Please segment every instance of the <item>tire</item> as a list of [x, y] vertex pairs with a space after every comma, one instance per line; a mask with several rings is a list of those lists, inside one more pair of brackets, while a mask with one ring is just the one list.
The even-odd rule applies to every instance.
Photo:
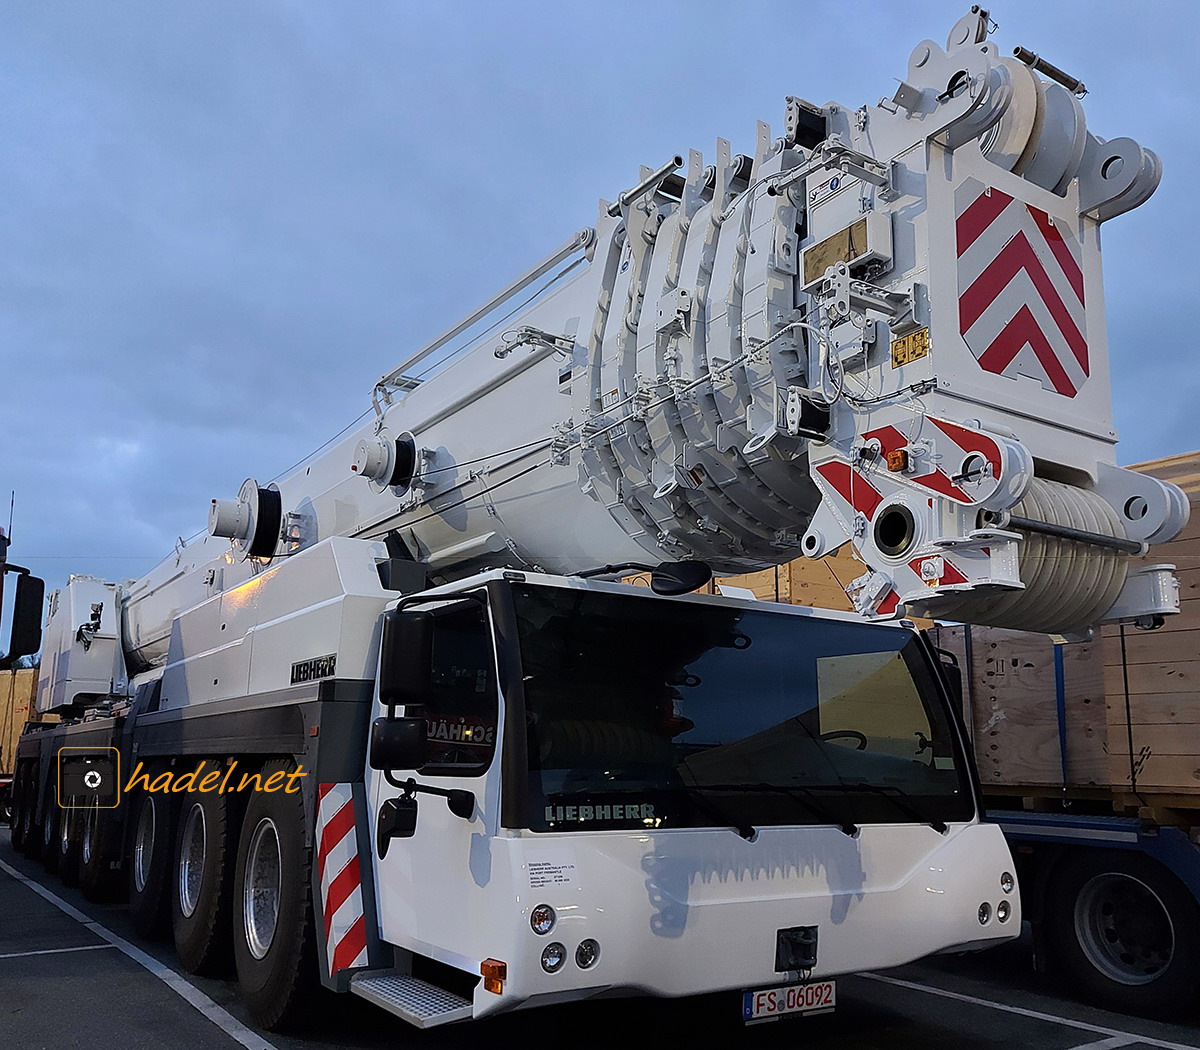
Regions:
[[176, 808], [169, 797], [147, 792], [135, 797], [136, 803], [132, 808], [129, 845], [126, 861], [128, 904], [131, 921], [138, 933], [147, 938], [160, 939], [167, 937], [171, 931], [171, 902], [174, 847], [176, 832]]
[[105, 808], [89, 808], [81, 811], [79, 853], [79, 886], [85, 898], [95, 902], [107, 900], [112, 896], [116, 883], [116, 874], [113, 870], [114, 839], [118, 830], [113, 810]]
[[59, 861], [59, 851], [58, 844], [61, 819], [69, 812], [60, 806], [52, 790], [45, 801], [45, 810], [40, 825], [40, 855], [43, 867], [47, 873], [53, 874], [58, 871]]
[[32, 762], [27, 765], [23, 805], [24, 822], [23, 841], [23, 854], [30, 859], [37, 859], [41, 856], [42, 836], [41, 824], [37, 819], [38, 789], [38, 770], [36, 762]]
[[[311, 850], [305, 843], [305, 814], [302, 794], [279, 791], [253, 793], [248, 804], [238, 845], [233, 906], [234, 952], [240, 992], [256, 1023], [270, 1031], [295, 1025], [311, 1006], [318, 985], [316, 944], [311, 902]], [[263, 766], [263, 780], [280, 769], [291, 773], [295, 765], [290, 760], [274, 760]]]
[[74, 806], [62, 811], [59, 820], [59, 828], [57, 844], [58, 856], [57, 870], [61, 882], [68, 887], [75, 887], [79, 886], [80, 868], [80, 842], [81, 820], [84, 810]]
[[10, 817], [10, 840], [13, 850], [18, 853], [23, 853], [24, 841], [26, 830], [26, 820], [24, 799], [26, 794], [25, 785], [27, 778], [27, 767], [22, 764], [17, 767], [12, 784], [12, 811]]
[[232, 965], [231, 904], [233, 888], [232, 865], [235, 837], [233, 808], [229, 796], [211, 793], [190, 792], [185, 797], [179, 813], [171, 890], [172, 929], [177, 954], [185, 970], [197, 975], [220, 976], [228, 973]]
[[1047, 892], [1047, 940], [1061, 974], [1089, 1001], [1104, 1008], [1145, 1016], [1164, 1016], [1191, 1008], [1200, 989], [1200, 904], [1165, 867], [1141, 855], [1115, 851], [1080, 852], [1065, 859], [1052, 878]]

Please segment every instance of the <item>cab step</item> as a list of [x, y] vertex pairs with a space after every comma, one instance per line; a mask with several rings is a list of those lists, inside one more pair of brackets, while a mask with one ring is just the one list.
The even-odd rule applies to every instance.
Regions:
[[469, 1000], [421, 979], [405, 975], [373, 975], [368, 972], [360, 972], [351, 977], [350, 990], [355, 994], [420, 1028], [426, 1028], [470, 1018], [472, 1014], [472, 1004]]

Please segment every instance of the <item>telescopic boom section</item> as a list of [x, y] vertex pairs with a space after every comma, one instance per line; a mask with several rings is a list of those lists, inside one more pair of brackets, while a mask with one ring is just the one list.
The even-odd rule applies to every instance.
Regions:
[[880, 619], [911, 612], [1047, 632], [1081, 633], [1102, 620], [1153, 621], [1178, 607], [1171, 567], [1145, 565], [1136, 555], [1180, 532], [1188, 503], [1174, 486], [1115, 467], [1098, 227], [1149, 198], [1160, 178], [1159, 158], [1129, 138], [1101, 138], [1089, 132], [1075, 82], [1046, 59], [1004, 57], [989, 39], [985, 12], [962, 18], [944, 47], [928, 39], [915, 47], [894, 96], [861, 108], [789, 98], [783, 136], [758, 123], [752, 155], [735, 157], [723, 139], [708, 164], [696, 150], [640, 175], [633, 188], [601, 203], [594, 223], [376, 384], [374, 417], [271, 486], [248, 480], [235, 501], [214, 501], [207, 540], [179, 552], [128, 591], [125, 614], [143, 663], [163, 659], [171, 615], [332, 534], [389, 541], [389, 549], [443, 582], [500, 565], [570, 574], [613, 563], [701, 559], [721, 573], [750, 571], [853, 544], [865, 570], [848, 588], [859, 612]]

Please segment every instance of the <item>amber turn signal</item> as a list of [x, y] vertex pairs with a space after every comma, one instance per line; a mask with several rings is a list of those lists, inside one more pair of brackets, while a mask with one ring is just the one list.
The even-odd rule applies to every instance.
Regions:
[[496, 994], [501, 994], [503, 990], [503, 983], [507, 975], [507, 963], [491, 958], [482, 961], [480, 965], [480, 973], [484, 976], [483, 984], [486, 991]]
[[887, 469], [891, 472], [902, 472], [908, 468], [909, 452], [905, 449], [889, 451], [886, 455]]

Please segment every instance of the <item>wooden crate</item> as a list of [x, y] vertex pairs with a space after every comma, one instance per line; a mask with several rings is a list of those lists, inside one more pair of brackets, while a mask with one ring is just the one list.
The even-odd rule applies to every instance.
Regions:
[[760, 599], [850, 612], [853, 607], [845, 591], [846, 585], [866, 571], [865, 566], [854, 557], [849, 545], [845, 545], [836, 553], [820, 560], [800, 559], [764, 571], [718, 579], [718, 584], [749, 589]]
[[38, 721], [40, 717], [33, 706], [36, 694], [38, 671], [33, 669], [10, 671], [0, 671], [0, 773], [8, 774], [13, 771], [16, 744], [27, 720]]
[[1170, 617], [1160, 630], [1145, 632], [1133, 628], [1108, 626], [1103, 629], [1102, 648], [1106, 686], [1109, 751], [1108, 780], [1113, 787], [1132, 794], [1200, 795], [1200, 451], [1139, 465], [1136, 469], [1179, 485], [1189, 494], [1193, 513], [1181, 536], [1169, 543], [1155, 546], [1143, 561], [1150, 564], [1174, 563], [1181, 586], [1179, 615]]

